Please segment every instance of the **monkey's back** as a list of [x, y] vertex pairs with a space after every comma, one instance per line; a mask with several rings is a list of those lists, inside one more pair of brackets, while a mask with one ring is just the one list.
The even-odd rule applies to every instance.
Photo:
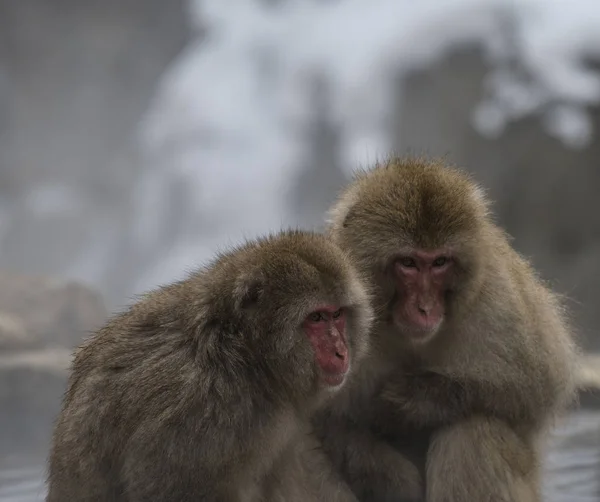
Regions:
[[[133, 470], [142, 468], [147, 450], [155, 450], [152, 456], [165, 458], [165, 469], [178, 465], [174, 472], [162, 474], [173, 478], [173, 485], [189, 486], [189, 494], [209, 493], [217, 489], [212, 482], [224, 476], [219, 470], [225, 465], [234, 470], [245, 462], [245, 458], [223, 458], [223, 452], [234, 452], [244, 441], [240, 431], [267, 424], [239, 423], [251, 408], [266, 405], [253, 387], [251, 378], [243, 374], [244, 367], [234, 365], [240, 356], [235, 347], [228, 347], [226, 340], [216, 339], [206, 332], [199, 340], [185, 333], [177, 312], [185, 292], [179, 285], [173, 285], [144, 299], [126, 312], [115, 317], [77, 350], [62, 409], [56, 424], [49, 462], [49, 502], [69, 500], [111, 501], [130, 500], [126, 494], [133, 488], [124, 486], [123, 479]], [[198, 356], [199, 351], [212, 355], [212, 361]]]
[[198, 377], [193, 365], [192, 349], [179, 333], [168, 332], [167, 326], [145, 326], [143, 338], [133, 327], [144, 319], [138, 314], [143, 306], [139, 306], [117, 316], [79, 348], [75, 356], [62, 410], [56, 423], [49, 463], [49, 501], [71, 500], [124, 500], [121, 475], [126, 463], [131, 440], [136, 435], [148, 435], [148, 442], [163, 440], [150, 434], [165, 434], [165, 430], [153, 432], [150, 424], [157, 420], [164, 429], [170, 420], [175, 428], [179, 403], [185, 403], [192, 386], [196, 385]]

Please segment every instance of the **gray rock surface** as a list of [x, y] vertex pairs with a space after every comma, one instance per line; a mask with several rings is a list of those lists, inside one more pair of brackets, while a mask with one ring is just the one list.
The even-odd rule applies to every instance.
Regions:
[[583, 357], [579, 373], [580, 404], [582, 408], [586, 408], [600, 410], [600, 354], [588, 354]]
[[41, 276], [25, 276], [0, 271], [0, 348], [3, 344], [16, 350], [23, 349], [37, 349], [55, 347], [72, 349], [80, 343], [85, 335], [98, 328], [106, 318], [107, 312], [103, 299], [97, 292], [79, 283]]
[[46, 449], [53, 421], [60, 408], [61, 398], [64, 392], [73, 349], [90, 333], [99, 327], [106, 320], [107, 312], [102, 299], [97, 293], [80, 284], [43, 277], [28, 277], [0, 272], [0, 431], [0, 453], [5, 454], [12, 451], [24, 452], [30, 449]]

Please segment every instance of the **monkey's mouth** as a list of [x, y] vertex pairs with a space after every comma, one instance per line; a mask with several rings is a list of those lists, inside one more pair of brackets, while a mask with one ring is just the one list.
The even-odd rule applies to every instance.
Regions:
[[410, 322], [408, 325], [409, 331], [417, 336], [427, 335], [433, 333], [437, 331], [441, 325], [443, 321], [443, 315], [435, 319], [419, 320], [416, 322]]
[[341, 386], [344, 382], [346, 378], [347, 371], [341, 372], [327, 372], [323, 370], [321, 373], [321, 378], [323, 382], [329, 387], [333, 389]]
[[344, 342], [342, 342], [333, 347], [327, 358], [321, 359], [319, 362], [321, 377], [322, 382], [328, 387], [333, 388], [342, 385], [348, 374], [350, 367], [350, 360], [348, 350]]
[[339, 335], [336, 331], [328, 334], [328, 335], [315, 340], [316, 356], [316, 360], [320, 375], [320, 379], [324, 385], [331, 387], [339, 386], [345, 379], [350, 367], [350, 355], [344, 334]]
[[326, 385], [332, 387], [337, 387], [343, 383], [349, 371], [350, 363], [347, 353], [340, 353], [336, 351], [330, 360], [324, 361], [320, 365], [321, 380]]
[[415, 342], [424, 343], [434, 336], [440, 329], [443, 323], [445, 317], [443, 314], [434, 319], [407, 319], [406, 311], [402, 310], [401, 312], [394, 311], [392, 314], [392, 322], [401, 335]]
[[436, 325], [429, 328], [424, 328], [420, 326], [412, 326], [407, 329], [406, 333], [409, 339], [414, 343], [425, 343], [432, 339], [438, 332], [441, 326], [442, 322], [440, 320]]

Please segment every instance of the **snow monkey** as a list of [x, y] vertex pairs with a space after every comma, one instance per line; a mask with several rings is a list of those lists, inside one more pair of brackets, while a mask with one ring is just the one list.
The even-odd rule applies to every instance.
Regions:
[[[541, 500], [539, 472], [543, 434], [574, 397], [574, 372], [578, 351], [559, 299], [540, 280], [528, 262], [513, 249], [506, 234], [492, 220], [486, 195], [463, 171], [434, 160], [392, 158], [358, 174], [333, 207], [329, 231], [335, 243], [348, 252], [359, 272], [369, 279], [375, 314], [369, 358], [332, 405], [313, 419], [324, 448], [361, 501], [422, 500], [430, 502], [528, 502]], [[421, 435], [426, 437], [421, 473], [400, 454], [397, 446]], [[420, 492], [421, 474], [425, 477], [424, 493]]]
[[339, 393], [367, 350], [369, 328], [372, 318], [369, 295], [347, 256], [325, 236], [291, 229], [252, 241], [219, 255], [211, 264], [190, 275], [187, 279], [153, 290], [123, 312], [115, 315], [76, 352], [63, 405], [55, 427], [49, 463], [47, 502], [76, 502], [323, 501], [357, 501], [349, 487], [334, 472], [310, 429], [310, 415]]

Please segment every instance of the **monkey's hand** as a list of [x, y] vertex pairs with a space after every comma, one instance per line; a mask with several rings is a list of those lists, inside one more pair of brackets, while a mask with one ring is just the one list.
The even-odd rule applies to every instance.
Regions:
[[376, 413], [375, 422], [385, 429], [385, 423], [391, 419], [400, 423], [404, 422], [407, 426], [430, 427], [437, 427], [453, 423], [466, 417], [474, 408], [476, 403], [469, 387], [438, 373], [430, 372], [415, 373], [398, 375], [386, 383], [376, 400], [374, 412]]
[[501, 385], [497, 383], [477, 381], [466, 378], [454, 378], [431, 371], [425, 371], [418, 373], [407, 373], [395, 375], [386, 383], [376, 398], [373, 408], [374, 422], [384, 432], [392, 420], [394, 428], [403, 424], [408, 427], [431, 428], [454, 424], [475, 414], [495, 418], [500, 418], [509, 424], [529, 425], [534, 427], [545, 415], [546, 410], [539, 397], [545, 395], [542, 391], [527, 393], [516, 382], [506, 381]]

